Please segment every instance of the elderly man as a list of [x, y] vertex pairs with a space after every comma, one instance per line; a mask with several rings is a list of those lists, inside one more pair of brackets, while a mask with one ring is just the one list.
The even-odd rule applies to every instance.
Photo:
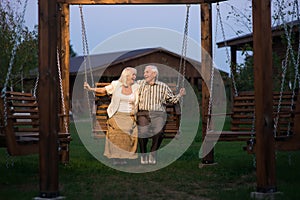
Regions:
[[[144, 70], [144, 80], [137, 81], [140, 86], [139, 95], [139, 110], [137, 116], [137, 120], [139, 133], [139, 137], [138, 141], [140, 149], [141, 157], [141, 164], [156, 164], [156, 152], [159, 148], [161, 144], [163, 137], [163, 128], [165, 124], [166, 118], [165, 103], [169, 102], [174, 104], [178, 102], [183, 95], [185, 95], [185, 89], [181, 88], [178, 95], [174, 95], [171, 89], [164, 83], [157, 80], [159, 72], [156, 66], [152, 65], [147, 65]], [[152, 143], [149, 155], [147, 153], [147, 144], [150, 137], [152, 139]]]

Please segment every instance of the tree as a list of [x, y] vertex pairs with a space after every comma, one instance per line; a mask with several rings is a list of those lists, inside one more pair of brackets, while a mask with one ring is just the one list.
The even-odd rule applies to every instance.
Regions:
[[[284, 65], [285, 55], [278, 55], [274, 50], [273, 55], [273, 85], [275, 91], [286, 90], [291, 90], [293, 87], [290, 85], [295, 84], [295, 74], [297, 71], [295, 62], [291, 62], [294, 60], [297, 60], [299, 40], [299, 14], [300, 6], [297, 2], [297, 0], [287, 1], [276, 0], [272, 2], [273, 17], [273, 28], [284, 30], [280, 41], [276, 41], [277, 44], [282, 44], [281, 49], [287, 49], [287, 39], [289, 38], [291, 41], [291, 48], [288, 59]], [[244, 63], [240, 64], [236, 67], [237, 71], [235, 78], [238, 91], [242, 91], [255, 90], [253, 85], [254, 81], [253, 68], [253, 56], [247, 53], [253, 51], [252, 47], [247, 44], [242, 51], [245, 58]], [[233, 20], [234, 22], [240, 29], [236, 31], [236, 35], [240, 35], [241, 33], [245, 33], [244, 30], [247, 30], [250, 34], [252, 31], [252, 19], [251, 21], [252, 13], [252, 5], [250, 0], [244, 5], [248, 5], [247, 9], [242, 11], [231, 5], [231, 9], [228, 13], [227, 20]], [[296, 32], [295, 30], [298, 30], [298, 37]], [[298, 24], [292, 23], [298, 21]], [[291, 34], [289, 36], [287, 32]]]
[[77, 54], [74, 50], [71, 44], [70, 46], [70, 57], [76, 57], [77, 55]]
[[21, 6], [21, 1], [12, 2], [5, 0], [0, 2], [0, 47], [1, 45], [0, 54], [1, 58], [0, 63], [1, 68], [0, 73], [0, 87], [3, 88], [7, 77], [10, 62], [12, 59], [12, 68], [11, 75], [9, 78], [9, 85], [7, 86], [14, 87], [20, 90], [20, 81], [24, 81], [20, 78], [29, 77], [32, 73], [38, 66], [38, 43], [37, 30], [29, 31], [27, 27], [24, 27], [22, 23], [23, 19], [19, 11]]

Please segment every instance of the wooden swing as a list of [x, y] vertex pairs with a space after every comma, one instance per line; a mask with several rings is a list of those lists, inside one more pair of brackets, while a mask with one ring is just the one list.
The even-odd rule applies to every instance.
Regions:
[[[108, 105], [109, 105], [111, 100], [111, 96], [105, 94], [95, 93], [95, 104], [96, 108], [95, 115], [93, 118], [93, 134], [95, 138], [104, 138], [106, 133], [108, 132], [106, 121], [107, 123], [108, 117], [107, 111]], [[180, 109], [180, 105], [178, 104], [172, 104], [168, 103], [166, 106], [167, 118], [166, 123], [164, 129], [164, 137], [167, 138], [173, 138], [178, 136], [179, 135], [180, 123], [181, 114]], [[103, 87], [108, 85], [111, 83], [96, 83], [96, 87]], [[172, 84], [170, 88], [172, 89]]]
[[[247, 92], [242, 92], [237, 96], [233, 97], [233, 103], [232, 112], [227, 114], [227, 115], [231, 117], [231, 126], [230, 131], [214, 131], [213, 124], [211, 128], [207, 133], [206, 137], [211, 140], [228, 141], [247, 141], [255, 136], [255, 131], [253, 126], [254, 120], [254, 108], [255, 104], [254, 99], [254, 91], [249, 91]], [[276, 129], [274, 130], [275, 138], [279, 140], [284, 139], [293, 135], [294, 135], [294, 128], [300, 124], [294, 123], [296, 116], [300, 114], [298, 110], [299, 110], [300, 106], [299, 95], [299, 91], [295, 91], [295, 95], [290, 91], [284, 91], [282, 94], [281, 110], [278, 113], [277, 110], [278, 103], [280, 96], [280, 92], [274, 92], [273, 97], [273, 119], [278, 119], [278, 123]], [[292, 101], [296, 103], [293, 106], [293, 113], [290, 108]], [[209, 116], [214, 117], [214, 114]], [[287, 131], [289, 133], [287, 136]]]
[[[242, 92], [238, 93], [236, 87], [234, 77], [232, 77], [235, 94], [233, 98], [232, 109], [231, 113], [225, 114], [231, 117], [231, 126], [229, 131], [215, 131], [214, 129], [213, 118], [224, 114], [213, 114], [209, 113], [210, 124], [207, 130], [206, 137], [207, 141], [217, 142], [218, 141], [247, 141], [247, 145], [244, 149], [251, 153], [255, 153], [255, 129], [254, 125], [255, 121], [255, 112], [254, 91]], [[275, 145], [277, 150], [283, 150], [287, 151], [300, 149], [300, 124], [298, 123], [300, 119], [300, 93], [296, 86], [297, 82], [295, 81], [292, 91], [283, 91], [285, 74], [283, 74], [281, 85], [281, 92], [273, 92], [273, 110], [274, 132]], [[293, 59], [293, 64], [295, 68], [295, 77], [299, 78], [297, 67], [299, 67], [299, 63], [296, 63]], [[288, 62], [286, 57], [283, 63], [283, 72], [286, 73], [287, 64]], [[287, 51], [291, 51], [292, 47], [289, 39]], [[290, 34], [285, 36], [289, 38]]]
[[1, 112], [1, 116], [6, 116], [0, 121], [3, 127], [4, 135], [6, 139], [6, 145], [8, 153], [13, 156], [18, 155], [26, 155], [31, 154], [38, 153], [38, 140], [39, 132], [38, 125], [39, 121], [38, 116], [38, 111], [36, 99], [30, 93], [12, 92], [6, 92], [7, 105], [4, 107], [3, 99], [0, 100]]
[[[6, 79], [0, 100], [0, 112], [1, 116], [0, 123], [1, 128], [0, 137], [0, 147], [6, 147], [9, 155], [14, 156], [19, 156], [24, 155], [35, 154], [39, 153], [39, 118], [38, 101], [35, 95], [28, 93], [12, 91], [5, 91], [8, 85], [8, 81], [12, 70], [12, 65], [13, 61], [11, 59]], [[70, 133], [58, 133], [58, 143], [59, 153], [60, 159], [62, 163], [67, 163], [69, 160], [69, 144], [71, 140]], [[60, 67], [58, 62], [59, 77], [61, 80]], [[34, 90], [37, 89], [38, 77], [36, 83]], [[61, 86], [61, 94], [62, 92], [62, 84]]]
[[[36, 97], [29, 93], [8, 91], [4, 94], [6, 99], [6, 105], [1, 97], [0, 101], [1, 121], [0, 121], [2, 129], [1, 132], [1, 139], [2, 137], [1, 147], [6, 147], [9, 155], [14, 156], [27, 155], [31, 154], [35, 154], [39, 152], [39, 118], [38, 103]], [[58, 133], [59, 145], [59, 154], [62, 162], [64, 163], [68, 162], [69, 149], [69, 145], [71, 138], [69, 133]]]
[[[111, 100], [111, 96], [105, 94], [95, 93], [95, 110], [93, 118], [92, 116], [93, 124], [92, 126], [94, 138], [105, 138], [105, 134], [106, 134], [108, 130], [107, 125], [108, 116], [107, 111], [108, 106]], [[179, 136], [180, 132], [181, 107], [180, 103], [174, 104], [168, 103], [165, 105], [167, 116], [166, 123], [164, 127], [164, 138], [174, 138]], [[178, 71], [182, 74], [182, 80], [180, 85], [180, 74], [178, 75], [178, 79], [177, 84], [168, 84], [174, 93], [178, 92], [179, 84], [182, 88], [184, 86], [185, 68], [186, 60], [187, 42], [189, 17], [189, 13], [190, 5], [187, 5], [184, 33], [182, 48], [182, 53], [180, 61], [180, 66]], [[82, 35], [84, 55], [87, 55], [84, 62], [85, 66], [85, 75], [87, 74], [87, 68], [86, 63], [86, 59], [88, 59], [88, 48], [86, 35], [86, 31], [84, 23], [84, 19], [82, 10], [82, 6], [79, 6], [80, 10], [82, 30]], [[111, 83], [95, 83], [95, 87], [105, 87]], [[92, 74], [91, 76], [92, 82], [94, 83]], [[90, 72], [93, 72], [90, 65]], [[87, 75], [84, 80], [87, 81]]]

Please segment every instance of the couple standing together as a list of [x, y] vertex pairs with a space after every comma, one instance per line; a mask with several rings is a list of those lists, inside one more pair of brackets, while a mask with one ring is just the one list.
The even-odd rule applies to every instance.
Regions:
[[[158, 81], [158, 75], [159, 73], [157, 67], [153, 65], [147, 65], [144, 70], [144, 79], [136, 81], [137, 70], [131, 67], [127, 67], [123, 70], [119, 79], [115, 81], [112, 81], [110, 85], [100, 88], [91, 88], [86, 82], [83, 87], [89, 91], [105, 94], [112, 94], [112, 98], [107, 110], [108, 116], [109, 118], [107, 122], [108, 130], [106, 137], [104, 156], [113, 159], [113, 164], [126, 164], [126, 159], [137, 159], [137, 146], [139, 145], [141, 156], [140, 164], [156, 164], [156, 152], [160, 147], [163, 137], [163, 130], [166, 119], [165, 102], [176, 104], [184, 94], [185, 96], [185, 89], [181, 87], [179, 94], [174, 95], [172, 91], [165, 83]], [[150, 137], [152, 140], [152, 144], [150, 149], [150, 153], [147, 153], [147, 144]]]

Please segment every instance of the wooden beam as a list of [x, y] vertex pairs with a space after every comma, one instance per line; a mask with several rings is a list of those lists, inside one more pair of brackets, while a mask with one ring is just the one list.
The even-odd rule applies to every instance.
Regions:
[[273, 106], [273, 90], [272, 67], [272, 45], [271, 22], [271, 0], [252, 0], [253, 7], [253, 38], [254, 66], [254, 70], [255, 106], [255, 118], [256, 140], [256, 163], [257, 185], [257, 192], [262, 193], [271, 193], [276, 192], [277, 188], [276, 189], [275, 167], [276, 169], [275, 160], [275, 142], [273, 134], [273, 120], [272, 116]]
[[193, 4], [210, 3], [214, 3], [223, 1], [227, 1], [225, 0], [57, 0], [58, 3], [73, 4], [80, 4], [84, 5], [84, 4], [88, 5], [97, 4]]
[[56, 0], [39, 0], [39, 76], [38, 99], [39, 105], [40, 121], [39, 156], [40, 192], [40, 198], [52, 198], [58, 196], [58, 135], [58, 82], [56, 57], [57, 39], [57, 5]]
[[[59, 22], [58, 21], [59, 26], [58, 35], [58, 44], [59, 50], [58, 50], [60, 58], [62, 83], [63, 96], [61, 99], [61, 92], [59, 97], [60, 101], [60, 110], [59, 131], [61, 133], [68, 133], [69, 131], [70, 117], [69, 119], [70, 97], [69, 75], [70, 61], [70, 34], [69, 30], [70, 20], [70, 12], [68, 4], [59, 4], [59, 14], [58, 18]], [[60, 160], [64, 163], [68, 163], [69, 159], [69, 151], [62, 151]], [[65, 109], [65, 116], [63, 110], [63, 106]]]
[[[210, 3], [201, 4], [201, 56], [201, 60], [202, 90], [202, 138], [204, 139], [206, 135], [206, 131], [208, 118], [208, 108], [210, 96], [209, 89], [211, 76], [212, 62], [212, 12]], [[214, 162], [214, 153], [213, 148], [207, 155], [207, 151], [201, 153], [206, 154], [202, 159], [202, 164], [210, 164]], [[208, 149], [211, 144], [202, 144], [206, 146], [204, 149]]]
[[231, 77], [232, 81], [231, 82], [231, 95], [230, 93], [231, 97], [230, 96], [231, 100], [231, 108], [233, 108], [233, 101], [235, 94], [236, 96], [237, 91], [234, 91], [238, 88], [234, 88], [237, 86], [235, 85], [234, 85], [236, 80], [237, 74], [237, 68], [236, 70], [237, 64], [237, 50], [235, 46], [231, 46], [230, 48], [231, 56], [230, 69], [231, 67]]

